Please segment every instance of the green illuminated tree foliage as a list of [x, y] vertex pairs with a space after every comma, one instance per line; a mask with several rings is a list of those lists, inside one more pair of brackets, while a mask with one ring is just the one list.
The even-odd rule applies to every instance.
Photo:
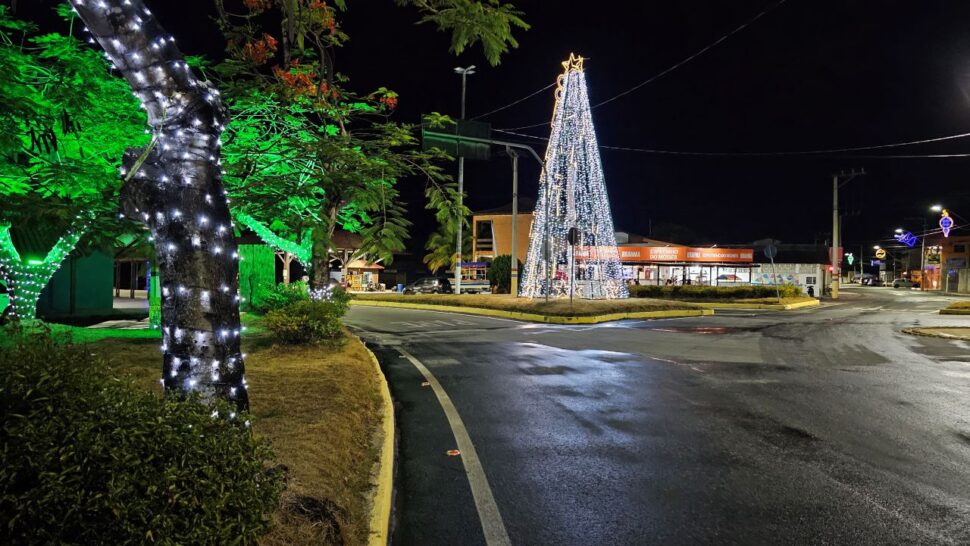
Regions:
[[[111, 240], [132, 226], [117, 219], [117, 197], [121, 182], [118, 170], [125, 143], [148, 140], [144, 134], [145, 118], [123, 80], [111, 75], [108, 63], [97, 53], [69, 35], [39, 33], [34, 25], [13, 19], [6, 7], [0, 6], [0, 113], [0, 195], [4, 201], [0, 211], [0, 274], [5, 277], [17, 317], [34, 318], [38, 296], [60, 264], [82, 239], [91, 247]], [[30, 230], [39, 226], [51, 227], [63, 235], [44, 256], [25, 256], [15, 248], [10, 230]], [[72, 27], [75, 20], [70, 9], [63, 5], [58, 11]]]
[[[217, 67], [233, 117], [225, 138], [226, 180], [238, 221], [265, 235], [263, 239], [280, 248], [279, 238], [310, 248], [311, 283], [317, 287], [328, 280], [332, 236], [337, 226], [363, 235], [364, 245], [348, 262], [359, 257], [387, 263], [403, 248], [410, 224], [399, 201], [397, 182], [414, 174], [424, 178], [428, 202], [445, 216], [457, 217], [458, 192], [438, 163], [448, 157], [439, 151], [420, 151], [415, 126], [391, 121], [399, 96], [384, 87], [364, 95], [349, 90], [347, 78], [335, 69], [335, 53], [348, 39], [337, 19], [338, 11], [347, 8], [344, 0], [337, 0], [332, 6], [318, 0], [243, 0], [247, 11], [237, 15], [225, 9], [223, 0], [215, 0], [222, 32], [227, 37], [229, 58]], [[457, 53], [470, 45], [480, 42], [493, 65], [508, 48], [518, 46], [511, 34], [512, 27], [528, 28], [511, 6], [493, 1], [453, 0], [407, 1], [397, 3], [417, 7], [423, 17], [420, 22], [431, 22], [453, 33], [452, 50]], [[276, 34], [267, 23], [277, 19], [281, 23]]]
[[460, 220], [463, 225], [462, 258], [463, 262], [471, 257], [472, 241], [472, 232], [469, 219], [471, 213], [469, 209], [463, 205], [459, 212], [455, 204], [436, 202], [436, 196], [431, 196], [426, 208], [434, 210], [438, 228], [429, 237], [425, 244], [425, 249], [430, 251], [423, 257], [423, 261], [431, 272], [436, 273], [441, 269], [446, 267], [453, 268], [456, 261], [455, 242], [457, 238], [457, 230]]

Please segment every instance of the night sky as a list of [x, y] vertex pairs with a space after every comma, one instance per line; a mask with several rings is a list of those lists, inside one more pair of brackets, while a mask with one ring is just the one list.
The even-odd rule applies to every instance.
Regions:
[[[601, 145], [685, 151], [744, 152], [806, 150], [863, 146], [921, 139], [970, 132], [970, 2], [959, 0], [914, 2], [901, 0], [788, 0], [754, 23], [688, 64], [630, 94], [592, 111]], [[341, 20], [352, 41], [337, 53], [337, 69], [351, 77], [351, 89], [364, 93], [384, 85], [401, 94], [397, 120], [416, 123], [423, 112], [459, 113], [460, 78], [451, 69], [475, 63], [478, 73], [469, 77], [468, 116], [472, 117], [516, 100], [553, 82], [570, 51], [585, 55], [591, 101], [595, 104], [644, 81], [709, 44], [773, 4], [775, 0], [712, 0], [600, 2], [517, 0], [533, 29], [516, 34], [521, 44], [492, 69], [476, 47], [457, 58], [448, 52], [449, 37], [430, 26], [411, 24], [419, 18], [413, 9], [397, 7], [391, 0], [347, 0], [351, 7]], [[831, 173], [843, 169], [864, 168], [869, 174], [843, 188], [843, 204], [856, 214], [845, 218], [843, 238], [849, 243], [870, 243], [887, 238], [899, 226], [919, 231], [913, 218], [938, 202], [970, 218], [970, 192], [965, 185], [970, 159], [881, 159], [838, 157], [699, 157], [607, 150], [601, 152], [616, 227], [647, 235], [652, 225], [657, 236], [680, 225], [680, 242], [741, 243], [770, 236], [791, 243], [825, 242], [831, 231]], [[223, 41], [210, 17], [213, 8], [208, 0], [148, 0], [148, 4], [176, 36], [184, 53], [218, 55]], [[511, 199], [510, 163], [497, 153], [490, 162], [466, 162], [466, 188], [472, 210], [500, 206]], [[551, 114], [552, 88], [522, 103], [484, 119], [499, 129], [548, 122]], [[420, 248], [433, 224], [421, 201], [422, 180], [401, 181], [416, 222], [411, 248]], [[970, 153], [970, 138], [859, 154]], [[535, 197], [538, 167], [533, 160], [522, 159], [520, 196]], [[53, 0], [20, 0], [21, 16], [36, 18], [56, 4]], [[522, 132], [541, 137], [548, 135], [548, 123]], [[541, 156], [545, 148], [541, 140], [519, 139], [535, 144]]]

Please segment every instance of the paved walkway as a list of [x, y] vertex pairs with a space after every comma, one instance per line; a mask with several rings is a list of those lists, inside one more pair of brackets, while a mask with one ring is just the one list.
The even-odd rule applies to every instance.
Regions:
[[970, 327], [939, 327], [935, 328], [911, 328], [904, 330], [908, 333], [919, 335], [952, 339], [970, 340]]
[[148, 318], [140, 320], [111, 320], [89, 326], [88, 328], [103, 329], [103, 328], [122, 329], [130, 330], [147, 329], [149, 326]]

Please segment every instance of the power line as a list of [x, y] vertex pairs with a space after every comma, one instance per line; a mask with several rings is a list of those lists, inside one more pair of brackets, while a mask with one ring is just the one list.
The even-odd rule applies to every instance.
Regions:
[[528, 95], [510, 103], [485, 113], [484, 113], [469, 119], [474, 120], [482, 118], [511, 107], [537, 95], [555, 86], [558, 83], [554, 82]]
[[[640, 88], [657, 80], [692, 61], [749, 26], [787, 1], [788, 0], [779, 0], [779, 1], [767, 7], [753, 17], [742, 24], [696, 52], [644, 81], [612, 97], [593, 105], [592, 109], [597, 108], [633, 92]], [[508, 128], [508, 130], [519, 130], [537, 127], [547, 124], [543, 122], [531, 125], [518, 127]], [[528, 98], [552, 86], [551, 85], [532, 94]]]
[[[938, 142], [970, 137], [970, 133], [962, 133], [954, 135], [918, 140], [886, 144], [854, 147], [793, 151], [724, 152], [710, 151], [683, 151], [617, 146], [600, 145], [601, 149], [666, 155], [685, 156], [728, 157], [774, 157], [836, 154], [852, 152], [884, 149]], [[894, 159], [917, 158], [953, 158], [970, 157], [970, 153], [965, 154], [915, 154], [893, 155], [853, 155], [849, 157], [864, 159]], [[516, 136], [545, 141], [547, 138], [530, 135], [502, 129], [495, 129], [495, 131]]]

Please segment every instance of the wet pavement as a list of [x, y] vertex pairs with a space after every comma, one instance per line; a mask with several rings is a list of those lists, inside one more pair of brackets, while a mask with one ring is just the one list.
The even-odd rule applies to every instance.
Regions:
[[780, 312], [727, 311], [712, 317], [649, 321], [626, 321], [587, 326], [552, 326], [446, 313], [385, 308], [353, 307], [347, 320], [374, 349], [388, 377], [396, 401], [400, 437], [394, 542], [398, 544], [486, 544], [474, 487], [456, 447], [455, 436], [431, 384], [400, 351], [404, 350], [422, 363], [448, 394], [475, 448], [511, 544], [817, 544], [969, 544], [970, 536], [970, 346], [965, 341], [909, 336], [900, 331], [913, 326], [970, 325], [970, 317], [935, 315], [950, 300], [914, 291], [856, 287], [845, 291], [842, 300], [815, 309]]

